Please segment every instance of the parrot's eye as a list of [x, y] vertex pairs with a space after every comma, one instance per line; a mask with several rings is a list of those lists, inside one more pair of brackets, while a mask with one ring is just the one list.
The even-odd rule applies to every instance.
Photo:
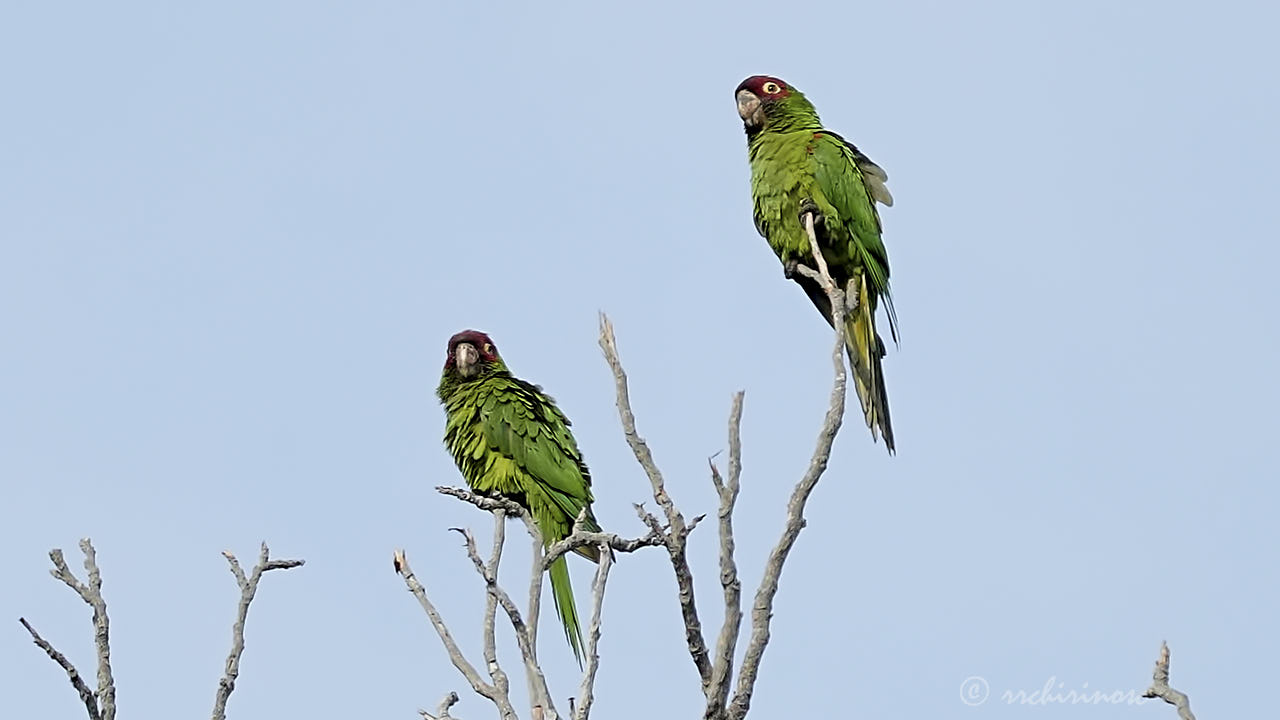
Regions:
[[780, 91], [780, 87], [777, 83], [771, 82], [767, 82], [763, 84], [762, 89], [765, 93], [771, 95], [776, 93]]
[[483, 352], [487, 355], [492, 354], [493, 348], [491, 344], [485, 343], [483, 347]]

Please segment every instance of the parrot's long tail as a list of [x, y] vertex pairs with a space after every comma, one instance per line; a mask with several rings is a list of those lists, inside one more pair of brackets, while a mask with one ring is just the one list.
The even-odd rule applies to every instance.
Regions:
[[855, 389], [863, 410], [867, 424], [874, 438], [882, 434], [887, 448], [891, 455], [896, 451], [881, 363], [885, 353], [884, 343], [876, 332], [874, 320], [874, 309], [868, 295], [866, 281], [858, 281], [857, 286], [857, 307], [846, 319], [846, 346], [852, 367]]
[[555, 607], [564, 627], [567, 639], [581, 668], [582, 662], [583, 642], [580, 624], [570, 580], [566, 556], [562, 555], [550, 565], [549, 573]]

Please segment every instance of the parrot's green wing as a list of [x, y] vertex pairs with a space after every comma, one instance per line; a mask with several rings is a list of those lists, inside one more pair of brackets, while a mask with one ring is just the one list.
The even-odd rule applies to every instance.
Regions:
[[888, 176], [885, 170], [872, 161], [853, 144], [836, 133], [828, 131], [824, 131], [843, 143], [852, 155], [855, 163], [861, 172], [868, 192], [874, 200], [888, 207], [893, 206], [893, 198], [887, 187]]
[[[592, 501], [589, 472], [569, 428], [570, 421], [536, 385], [512, 377], [504, 379], [503, 390], [488, 394], [479, 407], [479, 429], [487, 447], [486, 476], [513, 478], [515, 483], [494, 483], [500, 492], [504, 491], [501, 485], [515, 484], [543, 539], [544, 545], [549, 546], [571, 534], [576, 518]], [[581, 625], [576, 609], [566, 557], [561, 554], [548, 569], [555, 606], [572, 649], [580, 665], [583, 648]], [[591, 544], [576, 551], [594, 561], [599, 561], [599, 548]], [[589, 509], [583, 522], [586, 530], [599, 531], [599, 527]]]
[[875, 315], [879, 301], [883, 299], [894, 339], [898, 339], [896, 316], [889, 291], [889, 268], [887, 252], [881, 238], [881, 223], [875, 204], [877, 194], [892, 200], [883, 184], [888, 175], [837, 134], [823, 130], [814, 134], [810, 149], [815, 183], [830, 209], [823, 208], [825, 249], [840, 260], [833, 272], [837, 277], [858, 280], [855, 287], [857, 307], [846, 319], [847, 346], [854, 371], [853, 380], [869, 428], [881, 431], [891, 454], [895, 448], [882, 367], [884, 345], [876, 330]]
[[875, 206], [877, 193], [893, 202], [884, 183], [888, 175], [853, 146], [835, 133], [823, 131], [815, 134], [812, 151], [815, 178], [820, 190], [836, 211], [838, 222], [826, 217], [829, 240], [846, 239], [850, 246], [850, 261], [865, 269], [873, 312], [877, 300], [884, 299], [892, 336], [897, 340], [897, 321], [889, 289], [889, 267], [886, 249], [881, 238], [881, 222]]
[[555, 536], [546, 539], [549, 544], [568, 534], [574, 519], [592, 500], [590, 475], [575, 441], [569, 430], [570, 421], [536, 385], [513, 378], [505, 392], [490, 394], [481, 409], [482, 431], [491, 448], [512, 460], [543, 488], [546, 495], [567, 517], [567, 525], [557, 533], [543, 527], [544, 534]]

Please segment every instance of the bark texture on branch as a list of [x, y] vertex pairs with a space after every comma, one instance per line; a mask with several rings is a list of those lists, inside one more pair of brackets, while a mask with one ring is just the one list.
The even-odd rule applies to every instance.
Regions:
[[1190, 708], [1188, 695], [1169, 686], [1170, 670], [1170, 652], [1167, 643], [1162, 642], [1160, 654], [1156, 662], [1153, 674], [1153, 683], [1143, 695], [1147, 698], [1159, 698], [1167, 703], [1175, 706], [1180, 720], [1196, 720]]
[[69, 568], [61, 549], [51, 549], [49, 556], [54, 566], [49, 573], [73, 590], [91, 608], [97, 665], [97, 691], [91, 691], [78, 671], [67, 657], [41, 636], [25, 618], [19, 618], [20, 622], [33, 638], [33, 642], [67, 673], [69, 680], [84, 704], [89, 720], [114, 720], [116, 713], [116, 693], [111, 667], [109, 621], [105, 600], [102, 594], [102, 577], [96, 561], [96, 551], [90, 539], [86, 537], [78, 543], [83, 553], [87, 582], [80, 581]]
[[658, 520], [638, 506], [637, 510], [652, 532], [662, 534], [675, 575], [689, 653], [699, 673], [706, 702], [704, 717], [713, 720], [742, 720], [748, 712], [764, 651], [769, 641], [774, 602], [785, 562], [805, 524], [804, 513], [807, 502], [827, 467], [832, 447], [844, 419], [847, 380], [845, 345], [846, 289], [839, 288], [831, 277], [817, 241], [812, 213], [803, 217], [817, 271], [800, 264], [796, 271], [817, 281], [831, 300], [835, 338], [832, 354], [833, 380], [829, 403], [808, 468], [795, 487], [789, 500], [781, 536], [767, 559], [763, 576], [753, 598], [750, 634], [732, 698], [733, 664], [742, 625], [741, 588], [735, 557], [733, 514], [740, 489], [742, 458], [740, 430], [744, 393], [735, 394], [730, 414], [728, 476], [724, 478], [712, 461], [710, 477], [719, 497], [720, 578], [724, 601], [724, 617], [713, 656], [709, 653], [696, 605], [693, 578], [687, 559], [688, 531], [696, 522], [688, 524], [667, 491], [661, 474], [644, 439], [639, 436], [630, 402], [627, 375], [621, 363], [612, 323], [601, 313], [599, 343], [615, 378], [616, 400], [623, 431], [635, 457], [649, 479], [655, 501], [666, 516], [668, 530], [663, 534]]
[[[575, 703], [570, 699], [570, 716], [575, 720], [587, 720], [594, 701], [594, 685], [600, 662], [598, 649], [604, 595], [615, 552], [630, 553], [642, 548], [663, 544], [663, 531], [660, 527], [639, 538], [625, 538], [613, 533], [587, 531], [582, 528], [585, 512], [575, 521], [571, 535], [545, 549], [540, 532], [526, 510], [505, 497], [477, 494], [467, 489], [439, 486], [436, 491], [492, 513], [495, 525], [489, 562], [483, 561], [473, 533], [466, 528], [451, 528], [463, 536], [466, 555], [486, 586], [486, 607], [482, 629], [484, 659], [490, 678], [487, 682], [466, 658], [445, 622], [431, 602], [425, 588], [413, 573], [403, 549], [395, 552], [394, 567], [425, 611], [455, 666], [477, 694], [493, 702], [503, 720], [515, 720], [517, 714], [510, 699], [509, 679], [499, 661], [494, 634], [498, 607], [502, 610], [515, 634], [529, 690], [531, 719], [556, 720], [560, 717], [553, 701], [548, 682], [537, 656], [537, 624], [543, 576], [554, 559], [581, 547], [594, 544], [603, 550], [592, 587], [591, 615], [579, 692], [583, 702]], [[529, 613], [523, 617], [513, 598], [500, 584], [499, 573], [503, 547], [506, 541], [505, 518], [516, 515], [523, 521], [533, 541], [533, 562], [529, 587]], [[448, 708], [442, 703], [435, 717], [448, 717]], [[424, 718], [434, 716], [420, 709]]]
[[212, 720], [225, 720], [226, 712], [226, 704], [235, 687], [239, 674], [239, 665], [245, 644], [244, 633], [248, 610], [256, 594], [263, 573], [274, 570], [287, 570], [305, 565], [305, 560], [271, 560], [267, 543], [261, 543], [258, 561], [249, 574], [245, 574], [234, 554], [229, 551], [223, 552], [236, 579], [241, 591], [237, 615], [232, 631], [232, 648], [227, 658], [225, 672], [219, 683], [212, 715]]
[[[102, 579], [96, 560], [96, 551], [89, 538], [80, 540], [80, 547], [85, 557], [86, 582], [82, 582], [71, 572], [60, 549], [52, 549], [49, 554], [54, 566], [50, 573], [72, 589], [92, 608], [97, 665], [98, 690], [91, 691], [73, 664], [40, 635], [25, 618], [18, 619], [38, 646], [67, 673], [73, 687], [85, 705], [89, 720], [114, 720], [116, 713], [116, 695], [110, 660], [109, 624], [105, 600], [101, 593]], [[239, 662], [244, 650], [244, 628], [249, 606], [255, 595], [262, 574], [267, 571], [288, 569], [304, 565], [304, 560], [270, 560], [268, 546], [263, 542], [258, 563], [247, 576], [231, 552], [223, 552], [241, 589], [241, 594], [236, 621], [233, 626], [232, 648], [227, 658], [225, 673], [220, 680], [212, 715], [213, 720], [225, 720], [225, 707], [239, 674]]]
[[[710, 691], [712, 667], [697, 608], [692, 574], [687, 561], [687, 540], [690, 528], [666, 490], [664, 479], [645, 440], [639, 435], [630, 402], [627, 376], [620, 359], [612, 324], [607, 315], [601, 312], [599, 344], [612, 371], [615, 379], [616, 402], [625, 437], [636, 459], [648, 477], [654, 499], [665, 515], [668, 529], [665, 543], [676, 579], [688, 650], [701, 679], [704, 695]], [[657, 519], [642, 517], [653, 531], [658, 527]]]

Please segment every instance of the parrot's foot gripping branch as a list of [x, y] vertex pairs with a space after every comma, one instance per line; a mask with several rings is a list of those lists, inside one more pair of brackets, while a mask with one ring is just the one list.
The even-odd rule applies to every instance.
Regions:
[[806, 224], [805, 215], [812, 215], [815, 229], [822, 227], [824, 223], [824, 217], [815, 203], [809, 198], [804, 198], [801, 202], [799, 217], [800, 222], [803, 227]]

